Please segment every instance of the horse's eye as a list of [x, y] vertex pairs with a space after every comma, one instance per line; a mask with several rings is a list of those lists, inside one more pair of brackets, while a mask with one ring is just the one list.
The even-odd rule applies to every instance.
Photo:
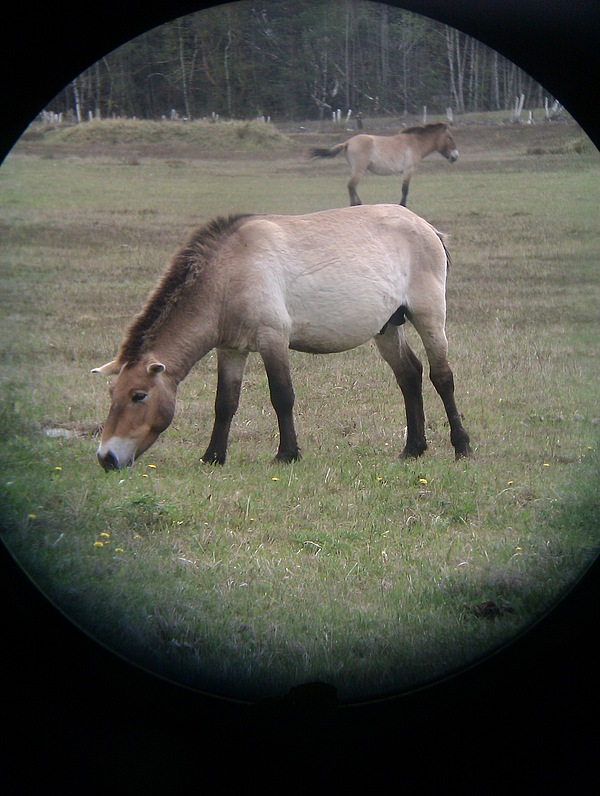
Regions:
[[147, 398], [148, 393], [146, 393], [141, 391], [137, 391], [132, 394], [132, 402], [137, 403], [139, 403], [143, 401]]

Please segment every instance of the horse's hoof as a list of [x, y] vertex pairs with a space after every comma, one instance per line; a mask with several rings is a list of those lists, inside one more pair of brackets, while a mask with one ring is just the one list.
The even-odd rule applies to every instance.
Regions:
[[416, 459], [420, 457], [424, 452], [427, 448], [427, 444], [423, 447], [410, 447], [406, 446], [400, 455], [399, 459]]
[[301, 459], [302, 457], [299, 449], [295, 451], [279, 451], [276, 456], [274, 460], [275, 463], [281, 463], [288, 464]]

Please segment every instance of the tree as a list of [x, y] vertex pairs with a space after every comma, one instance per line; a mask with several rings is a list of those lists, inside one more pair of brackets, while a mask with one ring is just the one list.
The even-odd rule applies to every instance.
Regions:
[[512, 109], [516, 96], [525, 95], [525, 105], [544, 103], [544, 90], [510, 61], [465, 34], [427, 18], [385, 4], [354, 0], [309, 0], [299, 5], [292, 0], [246, 0], [188, 15], [150, 31], [104, 57], [65, 88], [51, 104], [49, 110], [68, 112], [77, 120], [84, 120], [90, 115], [156, 118], [170, 115], [172, 109], [190, 119], [216, 114], [242, 118], [269, 115], [275, 119], [327, 118], [338, 108], [370, 115], [420, 113], [423, 104], [434, 113], [443, 113], [449, 104], [458, 115], [466, 111]]

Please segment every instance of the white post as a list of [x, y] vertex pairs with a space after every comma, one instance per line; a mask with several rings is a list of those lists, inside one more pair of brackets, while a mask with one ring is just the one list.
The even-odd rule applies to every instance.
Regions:
[[427, 123], [427, 106], [423, 106], [423, 125], [425, 126]]
[[451, 107], [447, 107], [446, 111], [448, 122], [449, 124], [453, 124], [453, 112]]
[[524, 94], [522, 94], [516, 98], [514, 111], [513, 116], [513, 121], [516, 122], [520, 121], [522, 111], [524, 102]]

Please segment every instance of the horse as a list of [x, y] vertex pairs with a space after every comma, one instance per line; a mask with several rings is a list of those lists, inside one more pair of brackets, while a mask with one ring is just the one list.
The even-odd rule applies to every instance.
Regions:
[[330, 148], [312, 148], [311, 158], [333, 158], [344, 152], [351, 174], [348, 184], [351, 205], [360, 205], [361, 201], [356, 190], [358, 183], [367, 171], [382, 176], [402, 174], [403, 178], [400, 205], [405, 207], [411, 178], [422, 159], [437, 151], [452, 164], [458, 159], [459, 153], [453, 138], [446, 124], [439, 123], [406, 128], [395, 136], [379, 136], [364, 134], [359, 134]]
[[315, 354], [349, 351], [373, 338], [379, 353], [391, 368], [404, 397], [408, 431], [402, 457], [417, 457], [427, 449], [422, 393], [422, 363], [405, 341], [403, 324], [407, 318], [420, 334], [428, 357], [431, 379], [443, 402], [450, 425], [450, 437], [457, 459], [470, 454], [469, 439], [455, 404], [453, 375], [447, 360], [448, 341], [445, 334], [447, 253], [441, 234], [425, 220], [399, 205], [374, 205], [321, 211], [306, 215], [235, 215], [218, 218], [197, 229], [176, 253], [139, 314], [130, 322], [116, 359], [91, 371], [109, 376], [111, 404], [96, 456], [105, 471], [131, 466], [169, 425], [174, 417], [177, 387], [198, 361], [215, 348], [217, 356], [217, 382], [212, 435], [202, 459], [203, 463], [225, 464], [230, 427], [238, 405], [245, 366], [250, 352], [258, 352], [262, 359], [279, 428], [278, 462], [291, 462], [301, 457], [294, 424], [294, 394], [288, 349]]

